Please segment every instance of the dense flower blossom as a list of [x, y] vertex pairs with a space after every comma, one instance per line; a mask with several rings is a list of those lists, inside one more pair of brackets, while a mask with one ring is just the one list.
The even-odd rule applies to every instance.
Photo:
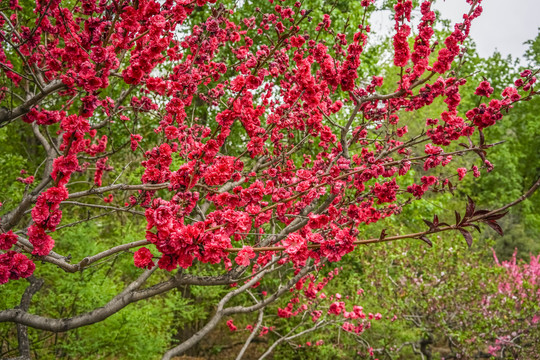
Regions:
[[488, 81], [482, 81], [479, 85], [475, 91], [475, 94], [481, 96], [490, 97], [494, 90]]
[[8, 232], [0, 234], [0, 250], [9, 250], [17, 241], [18, 240], [16, 234], [14, 234], [12, 230], [8, 231]]
[[235, 170], [235, 157], [218, 157], [212, 166], [208, 168], [204, 177], [205, 181], [208, 185], [220, 185], [224, 183], [230, 179], [232, 175]]
[[239, 265], [243, 266], [247, 266], [250, 264], [250, 260], [256, 257], [252, 247], [250, 246], [244, 246], [235, 259], [235, 262]]
[[457, 170], [460, 182], [463, 178], [464, 178], [467, 172], [467, 169], [465, 168], [458, 168]]
[[[84, 176], [93, 179], [92, 193], [113, 208], [116, 200], [125, 198], [126, 210], [145, 214], [147, 238], [162, 269], [189, 268], [195, 262], [232, 266], [264, 266], [272, 257], [256, 250], [256, 245], [284, 248], [282, 262], [289, 261], [299, 269], [310, 259], [337, 261], [355, 249], [359, 226], [369, 225], [401, 211], [401, 204], [447, 184], [454, 170], [442, 169], [452, 162], [446, 147], [496, 123], [536, 83], [532, 71], [526, 71], [498, 96], [487, 81], [480, 82], [474, 94], [493, 99], [472, 109], [458, 109], [466, 79], [446, 74], [460, 54], [473, 20], [483, 11], [477, 2], [446, 38], [432, 66], [429, 60], [437, 45], [433, 41], [435, 15], [428, 0], [419, 3], [421, 19], [411, 38], [413, 1], [399, 0], [394, 4], [393, 64], [401, 68], [399, 84], [385, 96], [378, 93], [391, 84], [384, 77], [363, 73], [362, 56], [371, 35], [370, 25], [356, 23], [350, 35], [334, 32], [332, 14], [324, 14], [312, 24], [316, 30], [333, 37], [333, 43], [308, 34], [301, 1], [293, 5], [277, 4], [267, 12], [237, 20], [232, 9], [214, 7], [213, 13], [178, 36], [185, 19], [206, 2], [140, 0], [137, 6], [117, 7], [85, 1], [71, 12], [54, 1], [45, 10], [43, 2], [36, 3], [36, 13], [44, 14], [42, 21], [36, 22], [35, 35], [23, 28], [27, 41], [19, 46], [31, 69], [40, 70], [39, 80], [51, 87], [57, 82], [63, 107], [49, 111], [46, 101], [35, 101], [22, 116], [23, 122], [49, 136], [57, 129], [58, 140], [50, 144], [50, 183], [33, 198], [32, 222], [27, 232], [35, 256], [47, 256], [54, 247], [53, 236], [69, 203], [72, 179]], [[126, 147], [130, 161], [141, 155], [140, 183], [121, 186], [106, 172], [113, 172], [112, 156]], [[425, 120], [425, 135], [416, 145], [401, 112], [419, 110], [439, 100], [444, 107], [439, 116]], [[16, 63], [2, 45], [0, 52], [1, 71], [19, 88], [24, 81], [15, 71]], [[149, 269], [155, 266], [152, 252], [146, 246], [134, 253], [135, 266]], [[405, 189], [401, 178], [409, 175], [414, 163], [430, 173]], [[8, 250], [18, 241], [13, 231], [0, 234], [0, 249]], [[323, 295], [315, 285], [308, 285], [303, 292], [310, 299]], [[33, 175], [16, 179], [27, 185], [35, 184]], [[299, 308], [285, 307], [280, 314], [293, 316]], [[269, 228], [287, 229], [277, 237], [269, 236]], [[118, 86], [121, 96], [112, 100], [111, 84]], [[346, 331], [360, 331], [357, 323], [350, 322]], [[373, 0], [361, 0], [361, 7], [371, 7]], [[347, 313], [348, 319], [362, 317], [354, 311]], [[461, 168], [457, 170], [460, 181], [468, 170]], [[8, 6], [18, 12], [19, 4], [14, 0]], [[470, 167], [475, 177], [480, 175], [479, 167]], [[111, 194], [116, 191], [128, 191], [125, 197]], [[491, 163], [483, 159], [486, 170], [491, 170]], [[312, 145], [318, 150], [301, 153]], [[0, 87], [0, 98], [9, 89]]]
[[136, 267], [150, 269], [155, 265], [153, 261], [153, 256], [149, 249], [145, 248], [147, 247], [143, 247], [139, 249], [134, 253], [134, 263]]
[[296, 234], [291, 234], [287, 239], [283, 241], [284, 246], [285, 244], [286, 249], [285, 251], [290, 255], [299, 253], [306, 249], [306, 245], [307, 243], [305, 238], [300, 235]]
[[20, 278], [26, 278], [32, 275], [35, 269], [35, 264], [23, 254], [18, 253], [14, 251], [8, 251], [8, 252], [0, 254], [0, 285], [6, 283], [10, 280], [17, 280]]
[[331, 304], [328, 310], [328, 312], [329, 314], [338, 315], [342, 312], [345, 306], [345, 303], [343, 302], [335, 302]]
[[30, 241], [34, 247], [33, 254], [43, 256], [47, 255], [51, 251], [54, 246], [54, 241], [51, 236], [47, 234], [43, 228], [37, 225], [29, 226], [28, 232], [28, 236]]
[[396, 198], [396, 192], [399, 188], [396, 182], [396, 179], [392, 179], [392, 181], [381, 184], [377, 183], [374, 185], [373, 192], [377, 198], [377, 203], [380, 204], [388, 202], [393, 202]]

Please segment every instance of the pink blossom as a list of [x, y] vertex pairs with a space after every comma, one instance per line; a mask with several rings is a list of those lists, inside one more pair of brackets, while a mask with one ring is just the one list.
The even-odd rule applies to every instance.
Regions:
[[235, 259], [236, 263], [241, 266], [247, 266], [250, 264], [250, 260], [254, 258], [255, 258], [256, 254], [254, 252], [252, 247], [250, 246], [244, 246], [239, 252]]

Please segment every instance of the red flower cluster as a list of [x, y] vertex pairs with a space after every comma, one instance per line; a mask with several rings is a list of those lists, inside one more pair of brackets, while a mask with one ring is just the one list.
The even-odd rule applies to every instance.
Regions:
[[255, 258], [255, 254], [252, 247], [250, 246], [244, 246], [235, 259], [235, 261], [238, 265], [243, 266], [249, 266], [250, 264], [251, 259]]
[[15, 235], [11, 229], [9, 232], [3, 233], [0, 234], [0, 250], [8, 250], [16, 243], [18, 239], [16, 233]]
[[475, 95], [489, 97], [493, 92], [495, 90], [491, 87], [489, 82], [487, 81], [482, 81], [477, 88], [475, 92]]
[[[357, 305], [353, 305], [351, 311], [347, 311], [347, 303], [355, 300], [349, 296], [344, 297], [338, 293], [328, 296], [323, 292], [324, 287], [339, 273], [339, 268], [329, 272], [327, 276], [322, 278], [320, 282], [316, 283], [313, 275], [308, 276], [299, 281], [296, 285], [296, 292], [284, 308], [278, 308], [277, 315], [282, 318], [290, 318], [300, 316], [311, 315], [311, 320], [315, 323], [324, 321], [323, 317], [341, 318], [342, 323], [341, 327], [344, 331], [360, 334], [371, 327], [371, 320], [381, 320], [383, 316], [379, 313], [375, 314], [365, 314], [362, 306]], [[322, 304], [328, 304], [326, 312], [320, 309]], [[359, 290], [357, 295], [361, 295], [363, 291]], [[332, 320], [337, 323], [337, 318]], [[317, 345], [321, 344], [318, 340]]]
[[395, 12], [394, 16], [396, 24], [395, 25], [395, 29], [397, 32], [393, 39], [394, 49], [394, 65], [402, 67], [406, 66], [411, 56], [410, 49], [408, 43], [408, 39], [411, 30], [410, 26], [404, 23], [405, 21], [410, 21], [410, 17], [412, 8], [412, 0], [398, 0], [397, 4], [394, 7]]
[[[105, 172], [113, 170], [107, 160], [123, 147], [108, 151], [109, 135], [124, 131], [124, 145], [139, 155], [144, 154], [141, 191], [130, 195], [126, 206], [143, 208], [147, 222], [146, 238], [155, 248], [158, 267], [169, 270], [190, 267], [195, 261], [232, 267], [231, 247], [236, 240], [244, 241], [233, 262], [240, 266], [264, 266], [273, 254], [256, 251], [255, 246], [283, 246], [285, 255], [281, 262], [289, 261], [299, 268], [309, 259], [337, 261], [354, 249], [359, 225], [368, 225], [400, 212], [402, 203], [449, 182], [443, 174], [438, 177], [426, 173], [418, 183], [401, 190], [400, 179], [408, 174], [413, 163], [422, 164], [425, 172], [450, 164], [452, 157], [445, 154], [445, 147], [495, 123], [536, 81], [531, 72], [525, 72], [497, 98], [467, 111], [465, 119], [457, 115], [465, 79], [446, 76], [468, 35], [472, 21], [483, 11], [476, 1], [472, 10], [445, 40], [433, 67], [428, 66], [432, 48], [434, 13], [428, 0], [420, 4], [421, 19], [411, 54], [410, 24], [413, 1], [398, 0], [395, 9], [394, 64], [402, 69], [398, 87], [386, 95], [377, 94], [384, 82], [384, 77], [361, 74], [368, 82], [359, 81], [361, 60], [371, 29], [367, 24], [358, 25], [352, 34], [333, 33], [331, 16], [326, 14], [315, 22], [318, 30], [328, 38], [324, 41], [303, 31], [305, 11], [298, 2], [293, 6], [277, 5], [270, 12], [238, 20], [224, 7], [214, 7], [211, 15], [178, 38], [179, 26], [204, 2], [139, 0], [138, 6], [125, 5], [119, 14], [116, 4], [85, 2], [71, 13], [54, 1], [46, 7], [38, 2], [36, 12], [44, 14], [33, 35], [26, 31], [26, 41], [15, 40], [32, 68], [43, 69], [43, 84], [60, 83], [59, 97], [66, 99], [62, 108], [46, 111], [46, 101], [31, 108], [22, 119], [38, 128], [46, 126], [58, 128], [59, 144], [55, 144], [50, 187], [37, 195], [28, 234], [35, 255], [46, 256], [55, 245], [51, 235], [62, 221], [61, 203], [69, 198], [68, 185], [73, 177], [94, 167], [93, 180], [100, 198], [111, 189], [100, 188], [106, 181]], [[425, 154], [418, 154], [408, 126], [400, 123], [401, 111], [415, 111], [430, 105], [440, 97], [446, 107], [437, 118], [426, 120]], [[148, 248], [140, 248], [134, 255], [136, 267], [153, 268], [154, 257]], [[19, 81], [5, 52], [0, 46], [1, 70], [17, 85]], [[111, 75], [123, 86], [121, 99], [114, 100], [106, 96]], [[480, 83], [475, 94], [491, 98], [494, 89], [486, 81]], [[195, 116], [201, 102], [207, 110], [203, 120]], [[13, 243], [13, 237], [2, 234], [0, 247]], [[268, 230], [276, 225], [285, 232], [278, 236]], [[362, 0], [361, 7], [371, 6], [373, 0]], [[227, 72], [236, 74], [231, 80], [222, 78]], [[101, 199], [110, 204], [114, 198], [112, 194]], [[30, 186], [32, 176], [19, 180]], [[470, 167], [476, 177], [479, 168]]]
[[226, 323], [227, 326], [229, 327], [230, 331], [234, 331], [233, 332], [237, 330], [237, 328], [234, 324], [232, 319], [229, 319]]
[[134, 253], [134, 263], [136, 267], [150, 269], [155, 265], [153, 261], [153, 256], [149, 249], [145, 248], [147, 247], [142, 247]]
[[0, 254], [0, 285], [7, 283], [10, 279], [13, 280], [17, 280], [21, 278], [26, 278], [32, 275], [35, 269], [35, 264], [29, 259], [25, 255], [18, 253], [14, 251], [8, 251], [8, 252]]

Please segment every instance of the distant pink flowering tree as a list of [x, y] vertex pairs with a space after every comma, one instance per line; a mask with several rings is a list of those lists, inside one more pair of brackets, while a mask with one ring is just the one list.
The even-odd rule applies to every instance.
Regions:
[[529, 263], [516, 261], [517, 250], [511, 260], [499, 262], [494, 252], [494, 257], [497, 264], [505, 270], [499, 277], [498, 287], [499, 293], [485, 296], [482, 303], [483, 307], [483, 315], [489, 318], [501, 318], [505, 319], [504, 323], [493, 331], [492, 335], [494, 339], [488, 350], [491, 355], [502, 359], [509, 354], [516, 357], [537, 355], [537, 348], [531, 353], [526, 353], [528, 349], [535, 349], [529, 345], [540, 343], [540, 255], [536, 256], [531, 255]]

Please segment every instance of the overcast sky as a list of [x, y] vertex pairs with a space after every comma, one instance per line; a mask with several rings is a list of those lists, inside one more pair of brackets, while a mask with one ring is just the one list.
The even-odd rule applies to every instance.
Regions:
[[[473, 22], [470, 35], [475, 41], [479, 54], [483, 57], [489, 57], [497, 49], [503, 56], [510, 55], [520, 58], [528, 47], [522, 44], [527, 40], [536, 38], [540, 24], [540, 0], [483, 0], [483, 14]], [[461, 22], [463, 14], [468, 12], [470, 7], [465, 0], [438, 0], [433, 8], [440, 11], [443, 17], [449, 19], [454, 23]], [[389, 19], [389, 12], [375, 12], [371, 20], [374, 32], [385, 33], [393, 30], [393, 24]], [[417, 22], [412, 26], [417, 27]]]
[[[472, 23], [471, 36], [475, 40], [479, 54], [484, 57], [490, 56], [497, 49], [502, 55], [522, 56], [527, 48], [523, 43], [527, 40], [535, 38], [540, 26], [540, 0], [483, 0], [483, 14]], [[469, 5], [463, 0], [439, 0], [434, 7], [441, 11], [442, 15], [455, 22], [462, 18], [462, 14], [468, 12]]]

